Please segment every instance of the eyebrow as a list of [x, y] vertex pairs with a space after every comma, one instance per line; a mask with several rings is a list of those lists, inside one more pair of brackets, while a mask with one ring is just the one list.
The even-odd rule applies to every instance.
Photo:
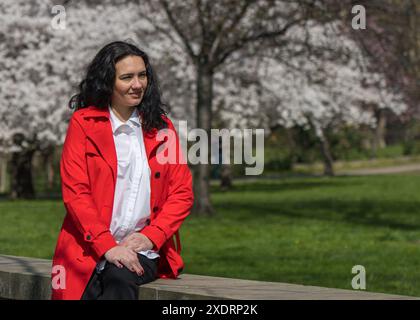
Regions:
[[[125, 74], [121, 74], [120, 77], [123, 76], [127, 76], [127, 75], [131, 76], [135, 74], [133, 73], [123, 73]], [[141, 70], [143, 71], [138, 72], [138, 74], [146, 73], [146, 70]]]

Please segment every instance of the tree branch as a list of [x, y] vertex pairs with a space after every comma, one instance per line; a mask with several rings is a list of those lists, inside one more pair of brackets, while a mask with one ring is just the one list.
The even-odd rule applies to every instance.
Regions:
[[165, 0], [159, 0], [160, 3], [164, 9], [169, 21], [182, 40], [188, 53], [194, 62], [195, 60], [196, 62], [197, 56], [194, 52], [189, 42], [187, 37], [183, 32], [181, 28], [176, 21], [170, 9], [167, 1]]
[[[177, 39], [176, 40], [173, 36], [170, 32], [170, 31], [163, 28], [157, 23], [156, 23], [154, 19], [150, 18], [147, 14], [142, 14], [141, 17], [148, 21], [156, 30], [164, 35], [173, 43], [182, 49], [184, 49], [183, 44], [184, 43], [180, 43]], [[146, 1], [146, 2], [150, 4], [150, 1]]]
[[205, 41], [207, 36], [206, 27], [204, 19], [204, 14], [201, 8], [202, 2], [201, 0], [195, 0], [195, 5], [197, 12], [200, 29], [202, 37], [202, 43], [201, 48], [203, 49]]
[[247, 11], [251, 4], [255, 3], [257, 1], [251, 0], [250, 1], [246, 1], [242, 6], [237, 15], [232, 18], [230, 25], [228, 25], [225, 29], [224, 26], [224, 22], [222, 22], [219, 29], [214, 42], [213, 42], [209, 55], [210, 61], [213, 61], [214, 57], [219, 49], [221, 38], [227, 34], [228, 33], [233, 31], [240, 22], [244, 16], [245, 16]]
[[303, 16], [301, 18], [293, 20], [285, 24], [281, 29], [274, 31], [264, 31], [248, 37], [244, 37], [240, 39], [234, 43], [223, 52], [220, 53], [220, 58], [216, 61], [213, 62], [215, 63], [214, 67], [218, 65], [223, 63], [232, 53], [242, 48], [247, 44], [251, 42], [258, 41], [266, 40], [271, 38], [275, 38], [284, 35], [292, 27], [306, 20]]

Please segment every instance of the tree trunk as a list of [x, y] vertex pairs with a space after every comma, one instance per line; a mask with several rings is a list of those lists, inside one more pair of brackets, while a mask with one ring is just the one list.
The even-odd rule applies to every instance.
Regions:
[[1, 154], [0, 159], [0, 193], [6, 193], [8, 188], [7, 187], [7, 174], [8, 156], [5, 154]]
[[386, 144], [385, 140], [386, 128], [386, 115], [385, 110], [381, 109], [380, 109], [375, 112], [375, 116], [377, 121], [377, 125], [374, 131], [374, 134], [372, 148], [372, 158], [376, 158], [378, 150], [381, 149], [385, 148]]
[[229, 158], [229, 163], [223, 163], [223, 160], [227, 157], [225, 156], [230, 155], [230, 143], [226, 144], [223, 143], [223, 139], [219, 139], [219, 157], [220, 179], [220, 184], [221, 190], [225, 191], [231, 188], [232, 186], [232, 168], [231, 163]]
[[223, 191], [225, 191], [231, 188], [232, 186], [232, 173], [231, 164], [221, 164], [220, 181], [220, 186]]
[[12, 170], [11, 197], [14, 198], [34, 198], [35, 194], [33, 186], [32, 175], [32, 161], [34, 153], [34, 150], [22, 150], [21, 152], [12, 152], [11, 165]]
[[293, 133], [293, 128], [285, 128], [286, 137], [287, 139], [287, 143], [289, 147], [289, 152], [291, 160], [291, 168], [289, 169], [293, 169], [294, 165], [296, 164], [297, 158], [296, 152], [297, 148], [297, 146]]
[[54, 185], [54, 179], [55, 175], [54, 166], [54, 158], [53, 154], [48, 157], [47, 168], [47, 177], [48, 189], [51, 190], [53, 189]]
[[323, 158], [324, 168], [324, 175], [329, 176], [334, 176], [333, 159], [330, 149], [330, 146], [328, 140], [325, 136], [320, 139], [321, 153]]
[[42, 152], [42, 157], [45, 165], [45, 169], [47, 177], [46, 182], [46, 190], [53, 190], [55, 172], [54, 171], [54, 161], [55, 147], [48, 147], [47, 149]]
[[[196, 110], [197, 114], [197, 127], [205, 130], [210, 140], [211, 118], [211, 111], [213, 91], [213, 72], [206, 67], [207, 64], [201, 61], [196, 65], [197, 73], [197, 86], [196, 90], [197, 100]], [[193, 213], [204, 215], [212, 215], [214, 212], [210, 202], [210, 196], [209, 192], [210, 186], [210, 164], [198, 164], [194, 171], [194, 194], [195, 200], [194, 202]], [[208, 163], [210, 163], [210, 153], [209, 151], [208, 159]], [[207, 141], [208, 145], [208, 150], [210, 150], [209, 141]]]

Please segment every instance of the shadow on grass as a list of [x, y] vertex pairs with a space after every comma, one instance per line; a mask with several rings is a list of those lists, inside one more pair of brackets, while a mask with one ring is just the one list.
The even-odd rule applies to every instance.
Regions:
[[[344, 222], [359, 225], [374, 226], [405, 230], [420, 230], [420, 199], [415, 197], [416, 193], [412, 191], [418, 184], [410, 178], [396, 176], [390, 177], [350, 177], [289, 179], [273, 181], [262, 180], [252, 183], [237, 183], [233, 189], [226, 192], [226, 197], [220, 196], [222, 192], [216, 188], [214, 193], [219, 195], [215, 210], [225, 212], [231, 212], [234, 219], [256, 223], [262, 219], [276, 216], [294, 219], [312, 219], [322, 221]], [[414, 193], [411, 201], [399, 201], [394, 192], [404, 194], [406, 200], [408, 195], [400, 189], [394, 189], [399, 183], [410, 193]], [[244, 192], [248, 193], [239, 201], [238, 197], [229, 199], [229, 194], [236, 195]], [[293, 194], [293, 197], [286, 197], [286, 194]], [[377, 196], [382, 190], [384, 195]]]
[[284, 200], [272, 201], [264, 204], [247, 201], [240, 203], [225, 203], [215, 208], [219, 211], [231, 211], [233, 216], [240, 215], [236, 218], [243, 222], [254, 223], [270, 216], [276, 216], [285, 217], [293, 219], [310, 219], [322, 221], [343, 222], [359, 225], [386, 227], [394, 229], [409, 230], [420, 230], [420, 203], [409, 202], [366, 200], [355, 201], [349, 200], [327, 199], [323, 200], [304, 200], [294, 201]]
[[301, 191], [314, 189], [327, 188], [331, 188], [348, 187], [358, 185], [358, 182], [354, 180], [350, 181], [344, 179], [334, 178], [334, 181], [327, 178], [321, 178], [323, 179], [305, 180], [298, 179], [295, 181], [291, 180], [281, 181], [273, 181], [271, 182], [266, 180], [250, 183], [243, 183], [243, 182], [235, 184], [232, 188], [227, 191], [220, 190], [220, 187], [213, 186], [210, 191], [214, 194], [227, 192], [232, 194], [236, 193], [247, 192], [258, 192], [271, 193], [285, 191]]

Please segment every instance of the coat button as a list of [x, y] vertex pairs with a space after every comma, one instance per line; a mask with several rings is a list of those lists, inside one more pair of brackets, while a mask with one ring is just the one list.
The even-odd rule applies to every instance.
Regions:
[[156, 206], [154, 207], [153, 208], [153, 212], [156, 213], [157, 212], [159, 208]]
[[156, 172], [155, 174], [155, 178], [160, 178], [160, 172]]

